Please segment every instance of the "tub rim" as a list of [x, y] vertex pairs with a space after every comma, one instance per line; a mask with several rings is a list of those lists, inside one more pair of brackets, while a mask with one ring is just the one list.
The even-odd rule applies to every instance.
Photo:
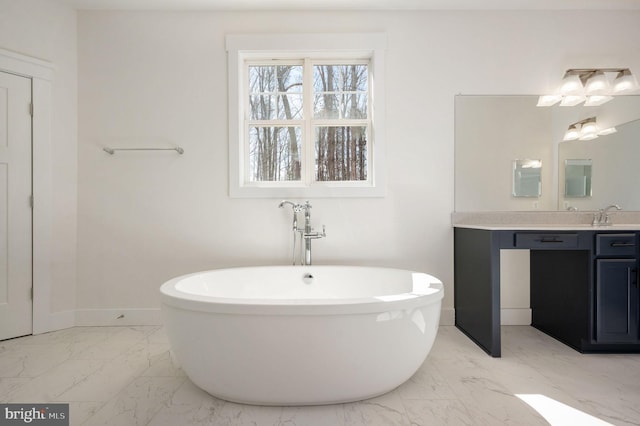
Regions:
[[[269, 265], [265, 266], [233, 267], [207, 270], [182, 275], [171, 279], [162, 284], [160, 288], [162, 307], [169, 307], [191, 311], [225, 314], [254, 315], [331, 315], [380, 313], [397, 310], [411, 310], [442, 302], [444, 295], [444, 287], [442, 282], [437, 278], [427, 273], [405, 269], [370, 266], [330, 265], [295, 266], [289, 265]], [[358, 268], [378, 270], [387, 270], [419, 274], [426, 277], [429, 283], [428, 288], [437, 290], [427, 293], [416, 291], [387, 295], [387, 300], [374, 296], [355, 298], [348, 298], [278, 299], [261, 299], [220, 297], [188, 293], [177, 290], [175, 286], [179, 281], [198, 275], [219, 271], [223, 271], [261, 268], [268, 269], [284, 268], [311, 268]]]

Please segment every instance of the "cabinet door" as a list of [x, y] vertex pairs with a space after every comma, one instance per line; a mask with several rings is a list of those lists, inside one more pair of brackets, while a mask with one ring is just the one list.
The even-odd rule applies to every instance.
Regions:
[[635, 259], [601, 259], [597, 261], [596, 300], [596, 337], [599, 342], [633, 342], [638, 341], [638, 312], [640, 303], [637, 278], [637, 263]]

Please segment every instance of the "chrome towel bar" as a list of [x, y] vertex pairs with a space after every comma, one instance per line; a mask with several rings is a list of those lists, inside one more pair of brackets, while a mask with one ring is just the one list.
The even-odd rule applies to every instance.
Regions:
[[180, 147], [170, 148], [114, 148], [104, 147], [103, 150], [104, 151], [111, 155], [115, 154], [116, 151], [177, 151], [181, 156], [184, 152], [184, 149]]

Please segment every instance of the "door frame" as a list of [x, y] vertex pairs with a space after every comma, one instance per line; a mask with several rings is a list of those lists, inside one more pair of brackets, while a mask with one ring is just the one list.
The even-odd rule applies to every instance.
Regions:
[[32, 82], [32, 101], [33, 105], [32, 126], [32, 194], [34, 198], [34, 207], [32, 211], [32, 253], [33, 319], [32, 333], [37, 334], [73, 326], [74, 322], [73, 317], [55, 315], [50, 312], [52, 283], [51, 253], [53, 220], [53, 188], [51, 180], [53, 168], [51, 138], [52, 97], [51, 92], [53, 74], [53, 66], [50, 62], [0, 48], [0, 70], [6, 72], [30, 78]]

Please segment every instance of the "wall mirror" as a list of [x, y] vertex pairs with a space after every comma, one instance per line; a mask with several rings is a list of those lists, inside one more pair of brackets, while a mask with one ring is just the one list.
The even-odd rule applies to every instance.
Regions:
[[533, 197], [538, 198], [541, 194], [541, 187], [542, 165], [540, 160], [525, 159], [523, 160], [513, 160], [513, 176], [512, 195], [515, 197]]
[[[614, 203], [622, 206], [624, 210], [640, 211], [640, 192], [637, 187], [640, 178], [640, 112], [640, 95], [617, 96], [611, 101], [599, 106], [549, 107], [537, 107], [538, 95], [511, 95], [503, 96], [457, 95], [455, 99], [455, 211], [478, 211], [595, 210]], [[513, 159], [538, 159], [546, 166], [540, 170], [540, 194], [537, 198], [513, 196]], [[578, 196], [566, 192], [566, 160], [591, 159], [590, 195]], [[595, 116], [600, 129], [615, 126], [618, 132], [591, 140], [562, 141], [570, 124]], [[585, 183], [584, 194], [589, 193]]]
[[565, 198], [574, 198], [591, 197], [591, 179], [592, 159], [566, 159], [564, 167], [565, 174], [564, 183], [564, 194]]

